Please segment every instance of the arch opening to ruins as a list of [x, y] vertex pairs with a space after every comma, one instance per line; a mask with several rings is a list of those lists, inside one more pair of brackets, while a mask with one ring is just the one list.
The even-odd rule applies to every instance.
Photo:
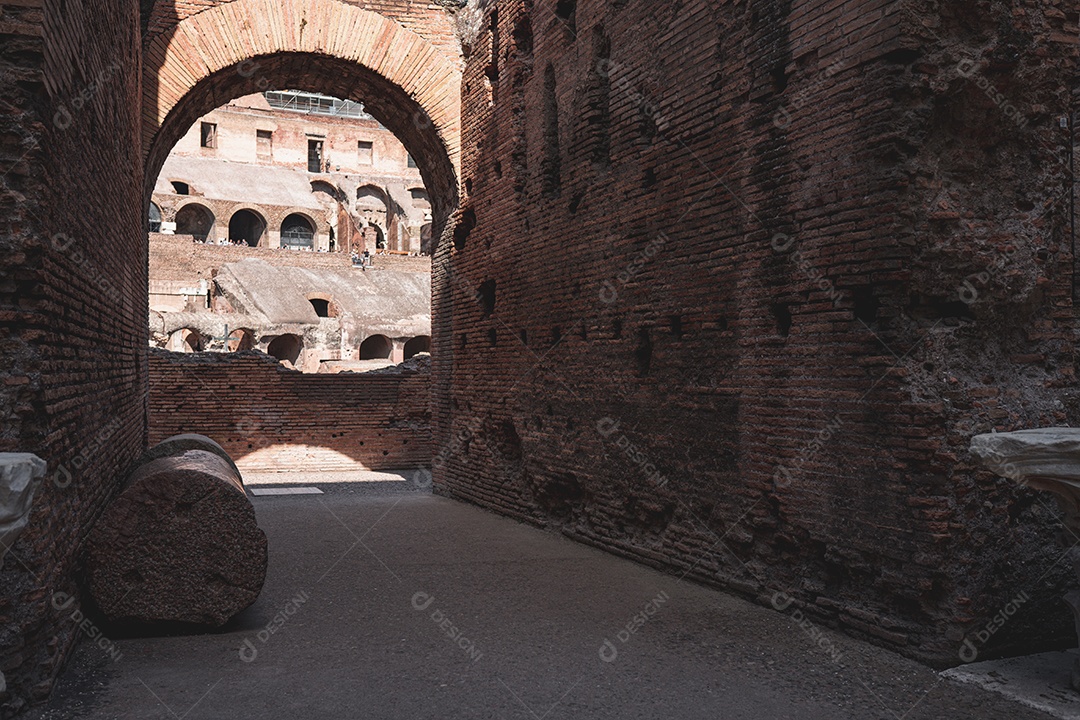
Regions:
[[245, 328], [240, 328], [230, 332], [226, 343], [228, 352], [241, 352], [251, 350], [255, 347], [255, 336], [252, 330]]
[[206, 241], [211, 234], [215, 225], [216, 220], [212, 211], [204, 205], [197, 203], [188, 203], [179, 209], [176, 214], [176, 235], [190, 235], [199, 241]]
[[251, 247], [257, 247], [263, 239], [267, 224], [265, 219], [253, 210], [242, 209], [235, 212], [229, 220], [229, 241], [240, 241]]
[[162, 218], [161, 208], [155, 203], [151, 202], [149, 207], [148, 218], [148, 232], [159, 232], [161, 228]]
[[430, 353], [430, 336], [418, 336], [410, 339], [404, 344], [403, 351], [403, 359], [407, 360], [421, 353]]
[[286, 361], [295, 366], [299, 360], [303, 346], [303, 341], [301, 337], [295, 334], [287, 333], [278, 336], [269, 342], [266, 352], [280, 361]]
[[359, 360], [375, 360], [390, 359], [393, 351], [393, 345], [390, 339], [386, 336], [377, 334], [366, 338], [361, 344], [359, 348]]
[[282, 222], [280, 234], [280, 247], [295, 249], [305, 249], [309, 250], [314, 248], [315, 226], [310, 219], [298, 213], [293, 213], [286, 217]]

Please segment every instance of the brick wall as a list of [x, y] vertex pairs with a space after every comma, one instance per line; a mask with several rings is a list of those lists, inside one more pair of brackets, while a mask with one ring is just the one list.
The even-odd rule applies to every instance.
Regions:
[[241, 471], [275, 472], [406, 469], [429, 466], [431, 458], [430, 423], [430, 386], [427, 368], [395, 374], [306, 374], [286, 369], [272, 357], [256, 352], [221, 354], [212, 353], [182, 354], [150, 350], [149, 442], [154, 443], [179, 433], [196, 432], [212, 437], [233, 457]]
[[[473, 45], [463, 78], [463, 201], [454, 242], [439, 248], [434, 265], [436, 482], [439, 490], [768, 604], [779, 590], [818, 620], [938, 665], [956, 664], [962, 640], [1023, 590], [1034, 598], [991, 642], [993, 650], [1011, 651], [1056, 640], [1070, 630], [1060, 591], [1074, 581], [1055, 547], [1053, 503], [978, 469], [965, 449], [973, 433], [1077, 421], [1073, 376], [1073, 321], [1067, 204], [1052, 202], [1067, 186], [1056, 116], [1067, 113], [1077, 21], [1050, 2], [954, 4], [940, 10], [919, 3], [784, 1], [735, 3], [559, 3], [498, 2], [496, 19]], [[972, 56], [1028, 123], [1020, 128], [958, 62]], [[970, 303], [964, 282], [974, 273], [982, 302]], [[979, 276], [1008, 249], [1011, 264]]]
[[50, 1], [4, 7], [2, 69], [3, 98], [3, 230], [0, 234], [0, 342], [5, 360], [0, 385], [0, 406], [3, 410], [0, 450], [34, 452], [48, 461], [50, 474], [37, 493], [28, 527], [0, 568], [0, 668], [7, 680], [7, 693], [0, 693], [0, 717], [16, 711], [30, 698], [43, 698], [78, 632], [70, 617], [77, 605], [61, 612], [50, 602], [55, 591], [76, 595], [74, 568], [82, 542], [127, 465], [143, 447], [146, 328], [146, 259], [140, 198], [138, 16], [132, 4], [115, 0], [91, 0], [62, 7]]
[[[399, 22], [406, 28], [426, 39], [448, 57], [460, 62], [460, 50], [455, 36], [453, 20], [445, 8], [434, 2], [416, 2], [412, 0], [354, 0], [350, 4], [378, 13]], [[149, 0], [143, 0], [147, 26], [146, 38], [151, 40], [160, 35], [168, 35], [180, 21], [204, 11], [227, 3], [232, 0], [159, 0], [149, 8]]]

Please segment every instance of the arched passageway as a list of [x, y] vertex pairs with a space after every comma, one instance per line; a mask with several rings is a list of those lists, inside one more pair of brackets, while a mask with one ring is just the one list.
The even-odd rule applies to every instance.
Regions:
[[254, 247], [259, 245], [264, 235], [266, 227], [266, 221], [254, 211], [242, 208], [233, 214], [229, 222], [229, 240], [242, 242], [249, 246]]
[[359, 350], [359, 360], [389, 359], [392, 354], [392, 343], [386, 336], [380, 335], [372, 335], [364, 340], [361, 344]]
[[255, 345], [255, 335], [251, 330], [242, 328], [230, 332], [227, 341], [227, 350], [230, 352], [241, 352], [253, 349]]
[[280, 247], [295, 249], [312, 249], [314, 245], [315, 228], [311, 220], [299, 214], [294, 213], [286, 217], [282, 223], [280, 235]]
[[183, 328], [176, 331], [170, 336], [167, 348], [175, 352], [179, 352], [190, 353], [203, 351], [205, 344], [204, 337], [196, 330], [188, 328]]
[[286, 333], [275, 338], [268, 344], [267, 353], [281, 361], [287, 361], [295, 366], [301, 354], [303, 346], [302, 338], [294, 334]]
[[207, 207], [197, 203], [189, 203], [178, 210], [176, 216], [176, 235], [190, 235], [200, 240], [206, 240], [212, 231], [215, 223], [214, 213]]
[[403, 351], [403, 356], [406, 360], [411, 358], [420, 353], [430, 352], [430, 336], [417, 336], [407, 341], [404, 346]]

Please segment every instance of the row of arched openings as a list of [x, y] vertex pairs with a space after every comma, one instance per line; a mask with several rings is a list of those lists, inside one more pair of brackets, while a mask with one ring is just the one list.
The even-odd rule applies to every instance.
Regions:
[[[243, 243], [253, 248], [263, 242], [268, 223], [260, 213], [249, 209], [240, 209], [233, 213], [228, 223], [228, 240]], [[215, 225], [216, 217], [209, 208], [198, 203], [190, 203], [177, 210], [175, 234], [190, 235], [201, 241], [206, 241]], [[296, 249], [314, 249], [315, 227], [310, 219], [298, 213], [292, 213], [283, 220], [280, 228], [281, 246]], [[162, 217], [161, 210], [155, 203], [150, 203], [148, 219], [149, 232], [160, 232]]]
[[[267, 348], [267, 353], [281, 361], [286, 360], [295, 365], [299, 359], [303, 348], [303, 340], [299, 335], [288, 333], [273, 337]], [[168, 349], [179, 352], [202, 352], [208, 344], [207, 339], [197, 330], [190, 328], [183, 328], [173, 333], [169, 340]], [[393, 343], [387, 336], [378, 334], [367, 337], [359, 346], [359, 360], [391, 359], [393, 352]], [[253, 349], [256, 345], [254, 332], [248, 329], [238, 329], [229, 333], [226, 343], [228, 352], [239, 352]], [[404, 345], [403, 358], [407, 360], [422, 352], [430, 352], [430, 336], [418, 336], [408, 340]]]

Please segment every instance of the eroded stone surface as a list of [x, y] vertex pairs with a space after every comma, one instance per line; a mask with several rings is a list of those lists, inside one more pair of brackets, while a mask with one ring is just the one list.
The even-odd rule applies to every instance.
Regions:
[[[240, 472], [232, 458], [216, 441], [204, 435], [195, 433], [184, 433], [169, 437], [165, 439], [148, 449], [140, 459], [136, 467], [140, 467], [156, 459], [178, 455], [188, 450], [201, 450], [215, 454], [227, 462], [236, 475], [240, 477]], [[129, 480], [129, 483], [135, 479], [134, 473]]]
[[189, 449], [178, 456], [154, 459], [135, 470], [126, 489], [111, 503], [90, 535], [87, 565], [90, 592], [105, 615], [114, 620], [183, 622], [219, 626], [255, 601], [264, 583], [267, 561], [266, 534], [257, 526], [254, 510], [243, 489], [241, 478], [232, 465], [213, 452]]
[[47, 466], [44, 460], [30, 453], [0, 453], [0, 566], [2, 566], [4, 557], [26, 527], [35, 494], [42, 478], [46, 472]]
[[1024, 478], [1053, 478], [1059, 483], [1068, 483], [1080, 486], [1080, 428], [1052, 427], [1011, 432], [976, 435], [971, 442], [971, 452], [993, 471], [1005, 477], [1018, 480]]

